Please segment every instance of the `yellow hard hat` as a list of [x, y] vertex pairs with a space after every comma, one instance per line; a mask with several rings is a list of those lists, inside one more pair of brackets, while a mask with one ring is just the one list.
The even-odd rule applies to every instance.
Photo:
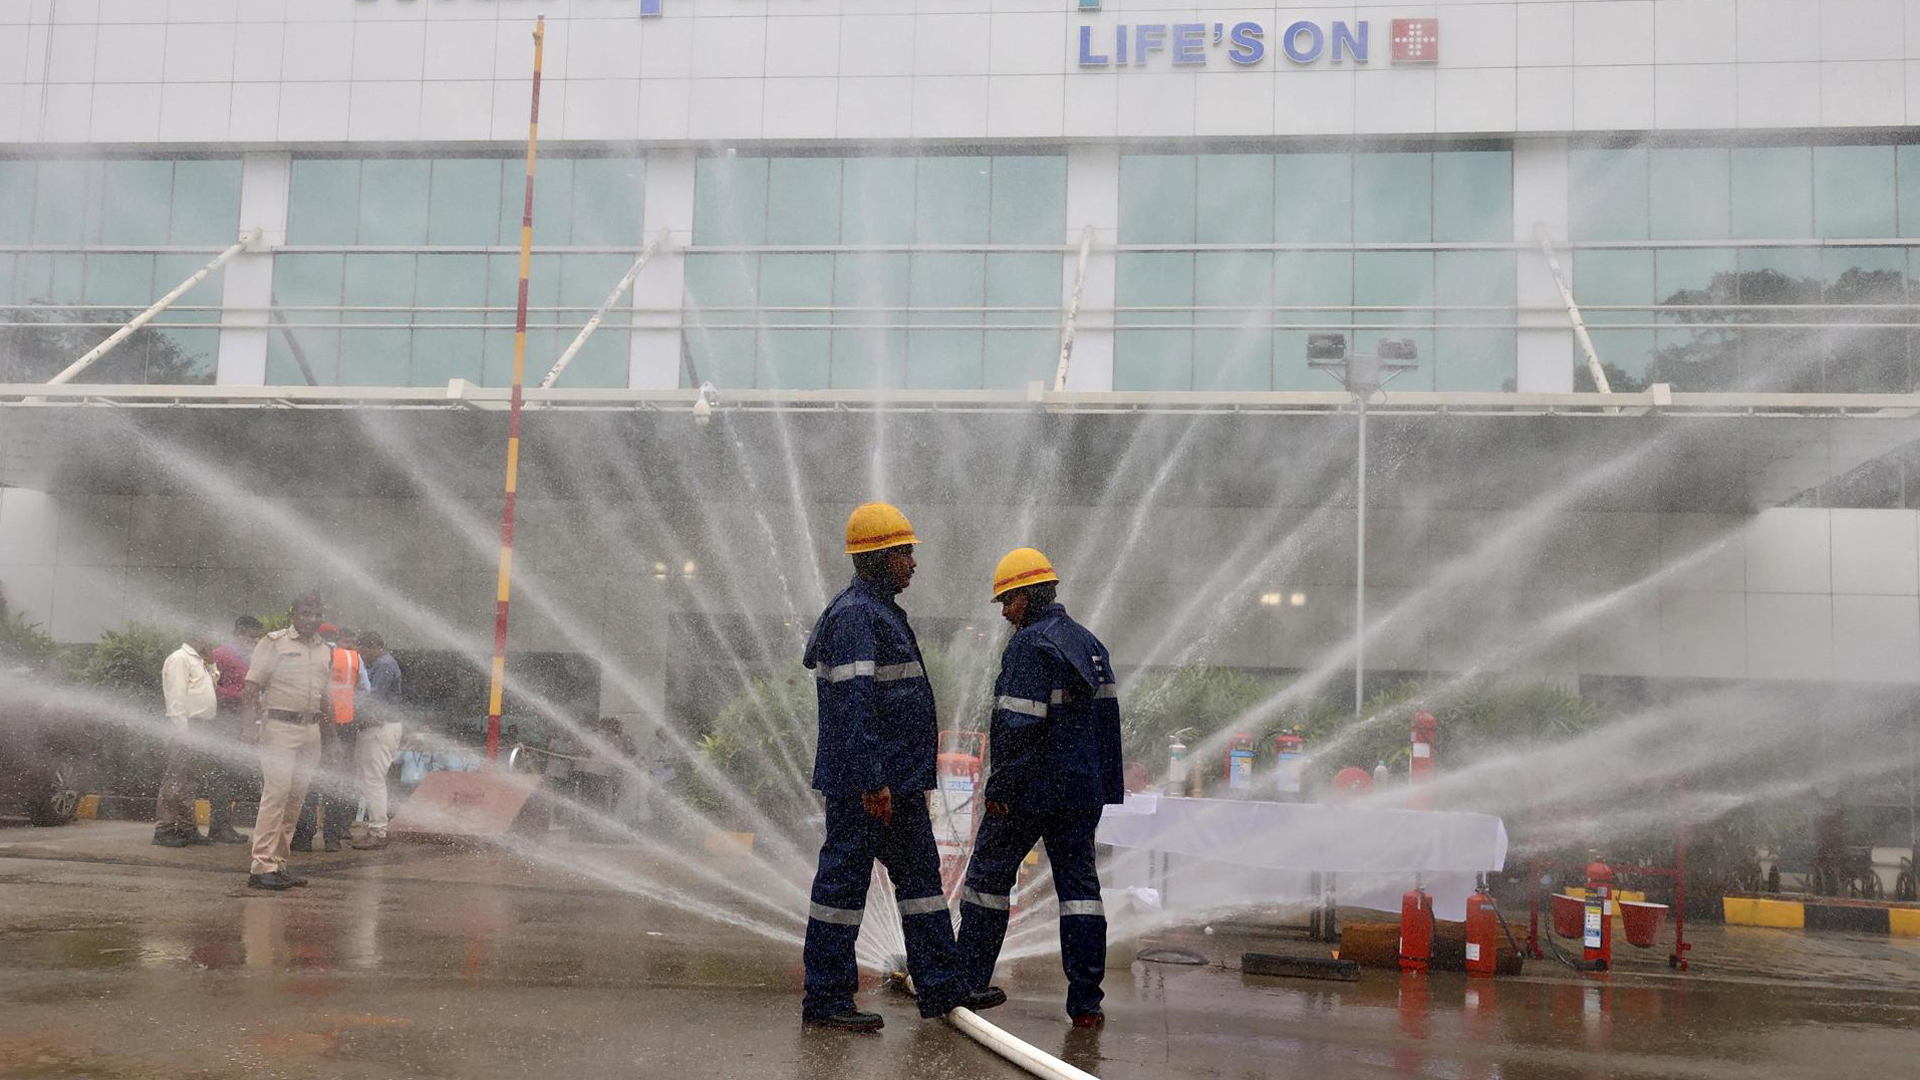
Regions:
[[993, 598], [997, 603], [1004, 594], [1014, 589], [1046, 582], [1056, 582], [1060, 580], [1049, 560], [1042, 552], [1030, 547], [1021, 547], [1011, 551], [999, 560], [993, 575]]
[[846, 554], [876, 551], [919, 543], [910, 522], [897, 507], [886, 503], [872, 502], [856, 507], [850, 515], [846, 527]]

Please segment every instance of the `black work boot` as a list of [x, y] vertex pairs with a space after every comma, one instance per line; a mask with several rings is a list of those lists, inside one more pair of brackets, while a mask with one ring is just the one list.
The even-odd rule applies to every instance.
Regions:
[[156, 829], [153, 835], [152, 845], [174, 848], [182, 848], [191, 846], [196, 842], [187, 834], [179, 829]]
[[283, 891], [294, 887], [294, 882], [285, 875], [277, 871], [264, 874], [250, 874], [247, 881], [248, 888], [274, 891]]
[[808, 1026], [859, 1032], [872, 1032], [880, 1030], [884, 1025], [883, 1017], [876, 1013], [863, 1012], [850, 1007], [842, 1011], [825, 1016], [803, 1018], [803, 1023]]
[[990, 986], [983, 989], [969, 992], [959, 1003], [959, 1007], [965, 1007], [976, 1012], [996, 1007], [1007, 1002], [1007, 996], [1003, 990], [996, 986]]

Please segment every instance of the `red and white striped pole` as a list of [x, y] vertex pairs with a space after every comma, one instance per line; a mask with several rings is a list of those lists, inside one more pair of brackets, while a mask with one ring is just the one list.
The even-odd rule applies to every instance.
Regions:
[[515, 510], [526, 344], [533, 207], [544, 34], [544, 16], [536, 20], [525, 190], [521, 234], [512, 377], [497, 592], [494, 649], [491, 666], [486, 747], [489, 762], [498, 758], [504, 682], [504, 667], [508, 625]]

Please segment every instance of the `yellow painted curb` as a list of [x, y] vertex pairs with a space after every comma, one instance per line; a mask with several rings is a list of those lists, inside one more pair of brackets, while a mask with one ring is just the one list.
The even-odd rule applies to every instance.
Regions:
[[203, 798], [195, 800], [194, 809], [195, 819], [198, 826], [204, 828], [210, 826], [210, 802]]
[[1805, 908], [1803, 903], [1743, 897], [1723, 897], [1723, 913], [1726, 924], [1765, 927], [1803, 929], [1805, 921]]
[[83, 820], [97, 820], [100, 796], [96, 794], [88, 794], [81, 797], [76, 812], [76, 819]]
[[1889, 931], [1893, 936], [1920, 937], [1920, 909], [1906, 908], [1890, 908], [1889, 913]]

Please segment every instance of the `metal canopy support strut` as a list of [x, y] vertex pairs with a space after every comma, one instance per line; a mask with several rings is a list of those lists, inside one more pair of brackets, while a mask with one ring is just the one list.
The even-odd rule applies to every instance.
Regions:
[[597, 330], [612, 307], [633, 284], [639, 274], [651, 257], [669, 242], [670, 230], [663, 227], [654, 240], [642, 252], [538, 385], [543, 389], [550, 388], [583, 347], [590, 336]]
[[223, 251], [209, 263], [158, 300], [103, 341], [49, 380], [47, 385], [63, 384], [70, 381], [156, 317], [227, 262], [259, 240], [263, 231], [258, 226], [241, 235], [238, 241]]
[[1573, 294], [1560, 267], [1545, 224], [1536, 222], [1535, 235], [1561, 297], [1576, 337], [1582, 349], [1588, 370], [1597, 391], [1603, 395], [1613, 392]]
[[1078, 256], [1075, 278], [1063, 325], [1060, 352], [1053, 388], [1057, 393], [1065, 390], [1075, 333], [1078, 310], [1081, 301], [1094, 230], [1089, 224], [1083, 230]]

